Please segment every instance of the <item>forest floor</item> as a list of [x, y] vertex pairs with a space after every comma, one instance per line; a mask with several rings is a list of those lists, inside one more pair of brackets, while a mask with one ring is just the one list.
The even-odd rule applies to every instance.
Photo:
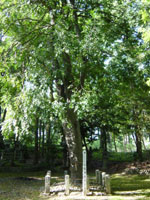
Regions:
[[[126, 175], [121, 173], [119, 174], [115, 174], [111, 175], [111, 177], [112, 195], [106, 196], [90, 196], [84, 197], [79, 193], [73, 194], [73, 192], [70, 196], [64, 197], [66, 196], [53, 196], [53, 197], [41, 195], [44, 190], [44, 180], [45, 172], [33, 172], [29, 173], [25, 172], [27, 173], [0, 173], [0, 200], [56, 200], [60, 199], [65, 200], [76, 200], [74, 199], [81, 200], [126, 200], [134, 200], [138, 199], [143, 200], [150, 200], [150, 176], [148, 175]], [[59, 174], [55, 175], [56, 174], [52, 175], [52, 179], [51, 184], [58, 183], [58, 182], [63, 180], [62, 178]]]

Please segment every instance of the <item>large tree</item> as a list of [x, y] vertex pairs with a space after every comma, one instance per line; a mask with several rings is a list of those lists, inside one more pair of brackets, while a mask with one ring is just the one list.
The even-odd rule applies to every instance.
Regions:
[[[86, 1], [68, 0], [27, 0], [13, 1], [3, 0], [1, 4], [0, 12], [1, 22], [0, 29], [3, 36], [3, 41], [0, 48], [1, 52], [1, 64], [7, 73], [30, 84], [32, 82], [37, 83], [40, 75], [41, 80], [45, 80], [49, 87], [50, 94], [49, 98], [51, 99], [50, 105], [52, 104], [62, 122], [69, 153], [70, 161], [70, 168], [72, 179], [81, 178], [82, 160], [82, 144], [79, 118], [80, 102], [80, 98], [86, 98], [85, 91], [92, 84], [99, 79], [99, 74], [103, 74], [107, 62], [118, 55], [122, 48], [118, 48], [119, 44], [131, 38], [127, 33], [133, 28], [131, 19], [136, 17], [137, 1], [130, 1], [122, 0], [118, 1], [114, 0], [110, 1], [101, 0], [97, 1], [90, 0]], [[40, 81], [41, 86], [45, 84]], [[106, 75], [102, 76], [105, 80]]]

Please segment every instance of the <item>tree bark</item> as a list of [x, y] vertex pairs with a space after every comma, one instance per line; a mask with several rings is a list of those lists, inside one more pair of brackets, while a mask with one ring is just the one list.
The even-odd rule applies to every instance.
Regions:
[[124, 135], [123, 140], [123, 146], [124, 152], [127, 152], [127, 137], [128, 136]]
[[118, 152], [116, 142], [116, 137], [114, 133], [113, 135], [113, 143], [114, 141], [115, 152]]
[[37, 116], [35, 124], [35, 140], [34, 153], [34, 165], [38, 164], [39, 158], [38, 145], [38, 128], [39, 120]]
[[82, 143], [80, 129], [79, 121], [78, 121], [76, 113], [73, 109], [67, 108], [66, 117], [66, 122], [63, 123], [63, 127], [66, 139], [66, 141], [68, 148], [69, 153], [70, 165], [71, 179], [73, 183], [75, 183], [82, 178]]
[[63, 134], [62, 140], [63, 154], [63, 165], [64, 169], [68, 169], [69, 167], [68, 163], [69, 165], [68, 160], [68, 150], [66, 142], [66, 140], [63, 128], [62, 129], [62, 136]]
[[138, 126], [135, 126], [135, 131], [136, 145], [137, 158], [139, 161], [143, 161], [142, 146], [142, 137], [140, 132]]
[[45, 143], [45, 128], [43, 123], [42, 128], [42, 159], [44, 157], [44, 153]]
[[134, 106], [136, 107], [133, 109], [133, 118], [135, 125], [133, 126], [134, 128], [135, 140], [136, 148], [136, 152], [137, 156], [136, 154], [136, 159], [140, 161], [143, 161], [142, 148], [142, 136], [141, 132], [140, 121], [139, 117], [141, 113], [141, 110], [138, 109], [138, 106]]
[[6, 116], [7, 110], [5, 109], [2, 117], [2, 109], [0, 105], [0, 149], [3, 149], [4, 148], [4, 144], [2, 132], [2, 124], [4, 121]]
[[[62, 97], [64, 101], [67, 105], [65, 113], [65, 120], [62, 125], [64, 130], [65, 136], [69, 154], [70, 165], [71, 179], [73, 183], [82, 178], [82, 142], [80, 128], [79, 120], [77, 118], [77, 114], [74, 110], [74, 108], [69, 108], [69, 102], [71, 101], [72, 91], [71, 87], [69, 86], [73, 85], [74, 79], [72, 73], [72, 67], [71, 60], [70, 56], [66, 53], [64, 52], [62, 56], [65, 68], [65, 77], [63, 81], [63, 85], [61, 85], [57, 82], [58, 95]], [[57, 69], [59, 69], [59, 64], [57, 59], [56, 62]]]
[[40, 119], [39, 126], [39, 138], [38, 147], [39, 155], [39, 159], [41, 156], [41, 140], [42, 126], [41, 121]]
[[50, 163], [50, 134], [51, 130], [49, 129], [51, 129], [50, 124], [47, 124], [46, 129], [46, 162], [48, 167]]
[[107, 168], [107, 163], [108, 159], [107, 154], [107, 136], [106, 129], [107, 128], [103, 127], [101, 129], [101, 138], [100, 136], [101, 141], [101, 145], [102, 159], [102, 169], [105, 171]]

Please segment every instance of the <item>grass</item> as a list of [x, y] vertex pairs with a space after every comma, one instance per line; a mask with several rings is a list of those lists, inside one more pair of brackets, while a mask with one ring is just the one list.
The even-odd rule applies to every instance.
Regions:
[[121, 195], [123, 200], [123, 196], [127, 195], [128, 196], [143, 196], [143, 197], [139, 199], [144, 200], [150, 200], [150, 177], [145, 175], [146, 176], [140, 175], [125, 175], [115, 174], [117, 175], [113, 175], [111, 180], [112, 190], [112, 194], [115, 195]]
[[[41, 199], [39, 196], [41, 188], [44, 184], [44, 180], [42, 178], [42, 173], [37, 173], [37, 175], [29, 173], [28, 174], [26, 173], [1, 173], [0, 176], [0, 200], [39, 200]], [[22, 178], [20, 177], [33, 177], [33, 179]]]
[[[40, 193], [44, 191], [44, 181], [45, 171], [43, 172], [35, 172], [9, 173], [0, 173], [0, 200], [40, 200], [44, 198], [40, 197]], [[58, 177], [55, 176], [51, 181], [52, 183], [57, 180]], [[45, 198], [43, 199], [47, 199], [49, 198]]]
[[[0, 200], [43, 200], [43, 199], [47, 200], [50, 198], [46, 197], [41, 197], [40, 194], [44, 189], [44, 181], [45, 171], [40, 171], [42, 172], [28, 172], [22, 173], [24, 172], [18, 173], [0, 173]], [[112, 195], [107, 198], [105, 196], [104, 199], [115, 200], [135, 199], [146, 200], [150, 200], [150, 177], [148, 176], [134, 175], [128, 175], [116, 174], [111, 176]], [[58, 178], [55, 173], [53, 177], [52, 175], [52, 182], [54, 182], [59, 179]], [[99, 200], [103, 198], [99, 197]]]
[[43, 181], [40, 180], [36, 181], [26, 181], [13, 178], [5, 178], [2, 180], [0, 180], [0, 200], [26, 200], [24, 199], [28, 200], [32, 199], [33, 200], [38, 200], [42, 198], [39, 198], [39, 194], [40, 188], [43, 184]]

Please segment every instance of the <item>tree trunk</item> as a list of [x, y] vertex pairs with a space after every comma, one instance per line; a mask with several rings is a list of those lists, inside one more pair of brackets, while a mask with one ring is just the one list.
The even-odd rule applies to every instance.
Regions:
[[100, 136], [101, 140], [101, 145], [102, 159], [102, 169], [105, 171], [107, 168], [107, 160], [108, 162], [107, 153], [107, 138], [106, 129], [107, 128], [103, 127], [101, 129], [101, 138]]
[[38, 164], [39, 158], [38, 145], [38, 128], [39, 120], [37, 116], [35, 124], [35, 140], [34, 153], [34, 165]]
[[73, 183], [75, 183], [82, 178], [82, 143], [80, 129], [79, 120], [78, 122], [77, 116], [74, 110], [73, 109], [67, 108], [66, 117], [66, 122], [63, 123], [63, 127], [65, 135], [66, 141], [68, 148], [69, 153], [70, 165], [71, 179]]
[[42, 159], [44, 157], [44, 153], [45, 145], [45, 128], [43, 124], [42, 129]]
[[136, 149], [136, 159], [140, 161], [143, 161], [142, 148], [142, 137], [140, 123], [139, 116], [141, 113], [141, 109], [140, 111], [136, 105], [133, 111], [133, 119], [135, 123], [134, 128], [135, 139]]
[[48, 167], [49, 167], [50, 161], [50, 131], [51, 133], [50, 128], [51, 130], [50, 124], [47, 124], [46, 129], [46, 162]]
[[68, 161], [68, 151], [67, 147], [66, 140], [63, 128], [62, 129], [62, 136], [63, 134], [62, 140], [63, 154], [63, 167], [64, 169], [68, 169], [69, 168]]
[[[16, 140], [15, 142], [16, 137], [15, 139], [15, 133], [12, 138], [11, 144], [12, 142], [11, 156], [10, 163], [11, 167], [15, 166], [15, 159], [16, 145]], [[14, 130], [13, 129], [13, 131], [14, 131]]]
[[126, 134], [123, 138], [123, 148], [124, 150], [122, 151], [127, 152], [127, 139]]
[[42, 128], [41, 121], [40, 119], [39, 126], [39, 140], [38, 145], [39, 155], [39, 159], [41, 156], [41, 136]]
[[116, 140], [116, 137], [114, 133], [113, 136], [113, 140], [114, 144], [115, 152], [119, 152], [117, 150]]
[[144, 137], [142, 137], [142, 141], [143, 147], [145, 151], [147, 150], [144, 139]]
[[143, 161], [142, 146], [142, 139], [141, 134], [137, 125], [135, 128], [135, 134], [136, 142], [136, 146], [137, 158], [139, 161]]
[[5, 109], [3, 114], [3, 118], [2, 115], [2, 109], [0, 105], [0, 150], [4, 148], [4, 144], [2, 132], [2, 122], [4, 122], [6, 115], [7, 110]]

